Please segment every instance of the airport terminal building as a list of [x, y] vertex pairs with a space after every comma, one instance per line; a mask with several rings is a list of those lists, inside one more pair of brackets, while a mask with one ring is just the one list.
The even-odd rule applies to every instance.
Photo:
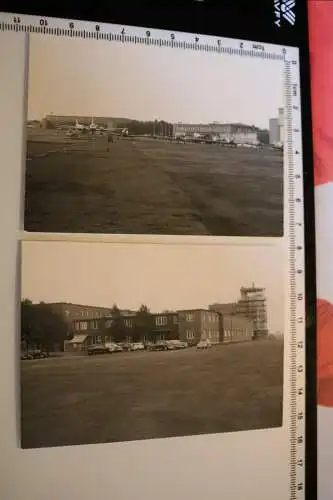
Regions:
[[173, 125], [173, 137], [192, 136], [195, 134], [206, 135], [217, 137], [222, 140], [232, 141], [250, 144], [254, 144], [258, 142], [258, 130], [256, 127], [238, 123], [232, 123], [222, 124], [218, 123], [200, 124], [192, 124], [178, 123]]

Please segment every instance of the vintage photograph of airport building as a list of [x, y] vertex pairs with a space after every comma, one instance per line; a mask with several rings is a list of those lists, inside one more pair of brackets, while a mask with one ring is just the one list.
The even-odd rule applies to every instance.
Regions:
[[[29, 50], [28, 95], [24, 230], [35, 232], [226, 236], [283, 236], [283, 143], [273, 131], [272, 117], [277, 116], [279, 130], [283, 129], [284, 89], [282, 61], [164, 48], [135, 44], [102, 43], [98, 59], [92, 41], [45, 37], [35, 34], [30, 37]], [[91, 68], [87, 85], [86, 67]], [[258, 80], [263, 86], [263, 91], [258, 90]], [[173, 76], [177, 67], [177, 80]]]
[[[124, 441], [238, 431], [278, 427], [282, 425], [284, 340], [283, 255], [280, 248], [249, 246], [116, 245], [112, 243], [25, 241], [22, 247], [21, 338], [21, 443], [24, 448]], [[195, 268], [196, 280], [192, 280]]]

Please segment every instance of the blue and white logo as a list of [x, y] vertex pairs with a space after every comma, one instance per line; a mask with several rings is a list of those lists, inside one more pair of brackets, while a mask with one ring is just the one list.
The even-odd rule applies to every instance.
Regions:
[[288, 22], [292, 26], [294, 26], [296, 20], [296, 16], [294, 10], [296, 4], [296, 0], [274, 0], [274, 9], [275, 19], [274, 24], [279, 27], [281, 26], [281, 18]]

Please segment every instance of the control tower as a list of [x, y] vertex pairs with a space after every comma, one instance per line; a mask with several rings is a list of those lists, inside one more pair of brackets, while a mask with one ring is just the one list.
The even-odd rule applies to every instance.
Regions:
[[267, 307], [266, 302], [265, 289], [252, 284], [252, 287], [243, 287], [240, 289], [241, 297], [237, 304], [237, 312], [252, 319], [254, 328], [254, 339], [266, 337], [268, 336], [267, 316]]

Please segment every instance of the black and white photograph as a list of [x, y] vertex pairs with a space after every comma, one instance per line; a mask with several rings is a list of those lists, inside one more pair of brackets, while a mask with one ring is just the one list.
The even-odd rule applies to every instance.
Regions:
[[126, 42], [76, 39], [30, 34], [29, 41], [27, 92], [25, 201], [24, 229], [29, 232], [157, 235], [283, 237], [283, 227], [284, 69], [284, 61], [266, 57], [213, 52]]
[[21, 447], [35, 448], [100, 443], [120, 442], [277, 428], [282, 426], [285, 317], [284, 276], [284, 253], [279, 246], [201, 245], [130, 245], [101, 242], [47, 241], [23, 241], [22, 249], [20, 366], [21, 370]]

